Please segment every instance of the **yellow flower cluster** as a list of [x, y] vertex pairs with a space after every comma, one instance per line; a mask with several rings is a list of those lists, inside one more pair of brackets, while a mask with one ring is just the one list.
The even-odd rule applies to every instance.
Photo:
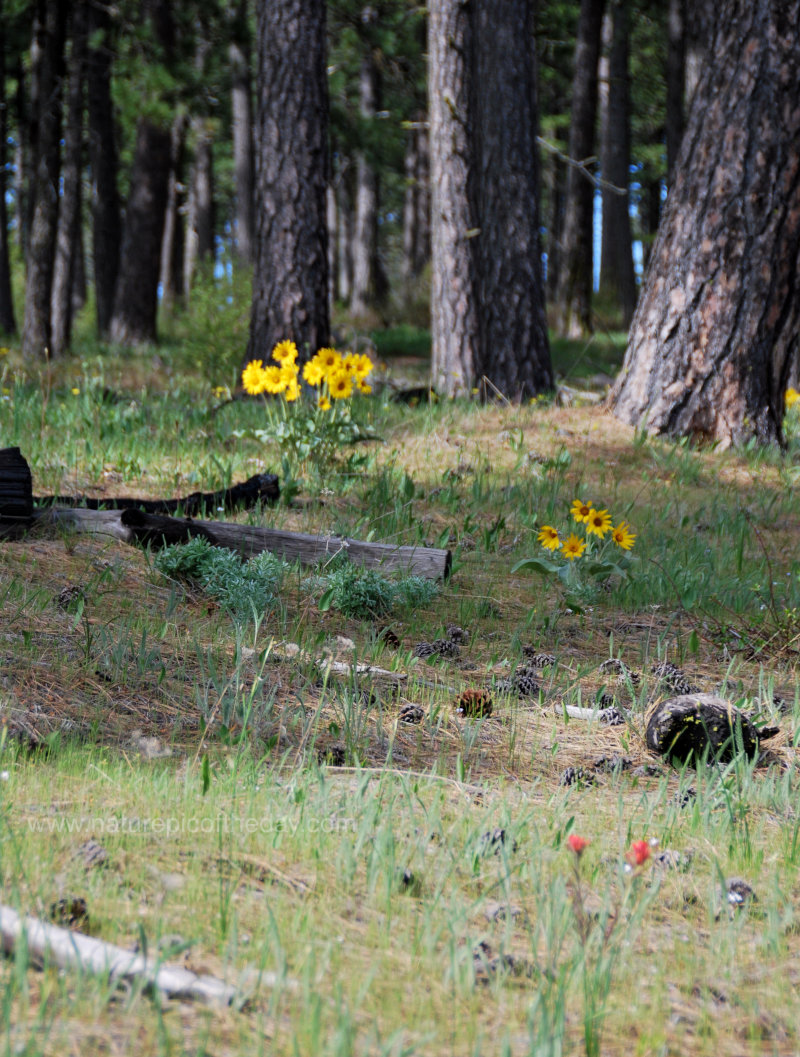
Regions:
[[785, 404], [787, 408], [794, 406], [800, 399], [800, 392], [790, 386], [786, 391], [785, 396]]
[[[317, 406], [324, 411], [330, 409], [332, 400], [351, 398], [355, 387], [365, 395], [373, 391], [366, 381], [374, 366], [367, 355], [347, 353], [343, 356], [333, 348], [322, 348], [303, 366], [302, 377], [312, 387], [321, 387]], [[264, 366], [263, 360], [253, 360], [247, 364], [242, 374], [242, 384], [247, 394], [256, 395], [261, 393], [282, 394], [289, 403], [295, 401], [300, 395], [299, 370], [297, 363], [298, 349], [293, 341], [282, 341], [273, 349], [272, 358], [277, 363]]]
[[546, 549], [553, 551], [560, 550], [563, 556], [572, 561], [582, 556], [587, 548], [587, 540], [591, 534], [603, 540], [609, 531], [611, 540], [623, 550], [631, 550], [637, 536], [631, 532], [629, 523], [623, 519], [617, 526], [612, 526], [612, 518], [607, 509], [598, 510], [589, 502], [577, 499], [572, 502], [571, 513], [574, 521], [578, 524], [583, 524], [587, 539], [581, 539], [573, 532], [562, 541], [556, 529], [548, 525], [543, 526], [537, 537], [538, 542]]

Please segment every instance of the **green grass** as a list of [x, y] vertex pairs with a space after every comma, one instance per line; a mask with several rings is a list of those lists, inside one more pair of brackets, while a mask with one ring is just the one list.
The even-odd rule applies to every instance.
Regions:
[[[331, 1054], [752, 1054], [796, 1052], [800, 832], [795, 815], [800, 506], [793, 484], [797, 422], [791, 417], [789, 453], [703, 451], [637, 434], [594, 409], [534, 405], [505, 409], [465, 401], [406, 409], [372, 396], [361, 404], [384, 441], [358, 447], [363, 459], [302, 478], [297, 502], [237, 515], [270, 527], [453, 548], [454, 574], [435, 596], [406, 598], [375, 620], [356, 606], [320, 606], [332, 570], [280, 569], [255, 620], [232, 620], [223, 598], [164, 574], [154, 556], [115, 541], [69, 536], [0, 544], [0, 879], [5, 903], [46, 918], [55, 900], [72, 894], [87, 899], [93, 935], [126, 946], [180, 937], [168, 959], [236, 980], [248, 969], [277, 973], [277, 985], [253, 991], [245, 1009], [212, 1013], [188, 1002], [160, 1004], [136, 986], [122, 993], [100, 978], [31, 967], [23, 950], [0, 962], [2, 1053], [94, 1052], [112, 1038], [116, 1052]], [[35, 491], [164, 496], [221, 487], [281, 464], [278, 448], [255, 439], [264, 415], [258, 404], [215, 397], [221, 337], [205, 344], [189, 315], [171, 324], [170, 345], [124, 357], [96, 347], [48, 372], [25, 368], [14, 349], [3, 360], [0, 445], [19, 444], [32, 467]], [[665, 690], [649, 669], [661, 659], [683, 666], [694, 682], [782, 725], [768, 761], [681, 772], [653, 760], [643, 743], [643, 713]], [[566, 530], [576, 496], [628, 520], [637, 536], [627, 577], [600, 582], [578, 572], [578, 612], [558, 577], [510, 571], [521, 558], [545, 556], [535, 537], [544, 523]], [[623, 348], [615, 337], [583, 345], [553, 343], [557, 369], [568, 381], [613, 371]], [[523, 645], [554, 654], [558, 664], [540, 671], [541, 693], [525, 700], [499, 688], [524, 662]], [[567, 719], [564, 704], [591, 705], [606, 692], [630, 711], [621, 728]], [[624, 873], [625, 850], [645, 837], [682, 856], [674, 870], [650, 864], [634, 877]], [[452, 621], [469, 633], [461, 658], [419, 661], [412, 646], [441, 637]], [[495, 706], [490, 718], [466, 719], [453, 708], [463, 689], [488, 688]], [[638, 686], [617, 686], [599, 667], [608, 657], [620, 657], [643, 675]], [[737, 874], [752, 884], [759, 900], [736, 910], [725, 899], [724, 881]], [[86, 870], [78, 850], [92, 836], [108, 851], [108, 866]], [[381, 667], [401, 680], [329, 667], [329, 659]], [[590, 838], [577, 879], [568, 834]], [[408, 331], [393, 346], [404, 356], [421, 335]], [[395, 651], [379, 635], [386, 622], [402, 641]], [[617, 755], [631, 763], [616, 771], [597, 761]], [[421, 707], [421, 723], [402, 722], [401, 711]], [[790, 711], [777, 717], [770, 702], [777, 691]], [[564, 785], [567, 768], [583, 769], [583, 779]], [[81, 590], [65, 605], [58, 597], [70, 585]]]

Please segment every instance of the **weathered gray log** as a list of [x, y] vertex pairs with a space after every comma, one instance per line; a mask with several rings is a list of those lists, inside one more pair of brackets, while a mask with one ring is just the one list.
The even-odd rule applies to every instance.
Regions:
[[656, 704], [646, 718], [646, 741], [648, 748], [678, 764], [696, 764], [702, 760], [726, 762], [741, 753], [754, 758], [759, 752], [760, 733], [748, 717], [725, 699], [709, 694], [697, 693], [674, 697]]
[[450, 572], [452, 559], [450, 550], [367, 542], [337, 536], [313, 535], [219, 521], [207, 521], [151, 515], [135, 509], [119, 511], [95, 511], [77, 508], [67, 510], [53, 509], [33, 513], [32, 531], [53, 532], [61, 528], [76, 531], [111, 536], [127, 543], [137, 543], [157, 548], [176, 543], [183, 543], [198, 536], [205, 538], [213, 545], [232, 550], [247, 558], [266, 550], [305, 565], [320, 564], [343, 551], [354, 564], [386, 571], [398, 571], [431, 579], [446, 579]]
[[193, 998], [212, 1005], [233, 1005], [237, 998], [237, 990], [216, 977], [195, 974], [179, 966], [169, 965], [89, 936], [50, 924], [31, 916], [22, 917], [10, 907], [0, 905], [0, 940], [4, 952], [12, 954], [23, 938], [28, 954], [36, 964], [51, 963], [63, 969], [73, 968], [109, 977], [113, 980], [142, 981], [168, 998]]

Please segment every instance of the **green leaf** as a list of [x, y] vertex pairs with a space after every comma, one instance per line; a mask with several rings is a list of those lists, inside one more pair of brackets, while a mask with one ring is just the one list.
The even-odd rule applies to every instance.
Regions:
[[202, 795], [205, 796], [210, 788], [210, 766], [208, 754], [204, 754], [202, 759], [201, 770], [202, 791]]
[[518, 562], [511, 570], [512, 574], [524, 569], [533, 571], [545, 575], [559, 574], [560, 567], [541, 559], [531, 558], [526, 558]]
[[318, 604], [318, 608], [319, 612], [324, 612], [328, 611], [332, 603], [336, 588], [334, 586], [328, 588], [323, 594]]
[[699, 638], [696, 629], [691, 632], [688, 640], [687, 649], [690, 654], [697, 654], [699, 651]]

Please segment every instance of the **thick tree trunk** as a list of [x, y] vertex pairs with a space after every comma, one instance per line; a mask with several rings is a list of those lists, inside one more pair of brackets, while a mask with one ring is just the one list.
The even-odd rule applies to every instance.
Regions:
[[[357, 155], [356, 170], [356, 192], [355, 225], [353, 244], [353, 273], [350, 309], [355, 316], [362, 315], [376, 302], [377, 235], [378, 207], [378, 175], [372, 163], [363, 150]], [[374, 56], [371, 50], [362, 57], [359, 79], [359, 108], [362, 121], [366, 124], [373, 120], [379, 105], [379, 76]]]
[[734, 0], [718, 23], [716, 36], [696, 92], [676, 171], [631, 332], [623, 369], [609, 399], [618, 417], [631, 424], [645, 422], [652, 431], [731, 444], [755, 438], [763, 442], [780, 441], [785, 387], [800, 328], [800, 115], [796, 87], [800, 79], [800, 42], [796, 30], [800, 14], [800, 2], [779, 5], [773, 0]]
[[665, 114], [667, 171], [667, 185], [671, 186], [675, 165], [684, 131], [685, 51], [685, 10], [686, 0], [669, 0], [667, 18], [667, 28], [668, 32], [666, 74], [666, 110]]
[[117, 182], [118, 160], [111, 89], [111, 66], [112, 56], [111, 27], [108, 9], [103, 4], [89, 4], [90, 46], [87, 59], [87, 93], [89, 136], [89, 155], [92, 178], [93, 262], [98, 333], [101, 338], [107, 336], [113, 310], [115, 291], [119, 267], [122, 236], [121, 208]]
[[183, 211], [185, 197], [183, 179], [187, 117], [183, 112], [174, 119], [171, 131], [170, 171], [161, 250], [160, 281], [162, 303], [166, 308], [182, 302], [185, 294], [184, 275], [184, 251], [185, 237]]
[[[0, 46], [0, 336], [5, 335], [10, 336], [16, 333], [16, 325], [10, 279], [9, 231], [6, 196], [7, 186], [7, 110], [5, 90], [5, 49]], [[0, 22], [3, 17], [3, 0], [0, 0]]]
[[86, 306], [87, 296], [86, 264], [84, 246], [83, 218], [82, 209], [78, 219], [78, 223], [74, 245], [71, 297], [73, 319]]
[[[562, 335], [574, 338], [592, 332], [591, 312], [594, 185], [578, 168], [569, 165], [567, 173], [564, 226], [555, 322], [557, 331]], [[588, 162], [594, 152], [597, 105], [597, 75], [603, 12], [606, 0], [582, 0], [576, 42], [568, 155], [577, 162]]]
[[727, 17], [727, 8], [719, 9], [714, 0], [687, 0], [684, 10], [684, 106], [687, 111], [692, 105], [694, 94], [707, 59], [713, 58], [711, 45], [717, 19]]
[[328, 106], [325, 29], [326, 9], [324, 0], [263, 0], [257, 7], [259, 64], [258, 81], [259, 110], [256, 135], [257, 167], [257, 245], [248, 358], [268, 359], [275, 344], [284, 339], [294, 340], [303, 355], [329, 343], [327, 228], [326, 223], [326, 189], [328, 181]]
[[234, 246], [237, 260], [248, 265], [253, 261], [255, 238], [254, 167], [252, 131], [252, 96], [251, 91], [250, 42], [247, 18], [247, 0], [240, 0], [232, 30], [233, 39], [229, 47], [229, 59], [231, 70], [232, 133], [235, 182], [235, 235]]
[[47, 356], [51, 341], [51, 297], [58, 212], [61, 126], [66, 26], [66, 5], [57, 0], [38, 0], [37, 6], [32, 60], [36, 85], [36, 134], [33, 173], [33, 212], [28, 246], [24, 325], [22, 339], [22, 352], [28, 357]]
[[79, 2], [72, 11], [71, 44], [68, 72], [67, 112], [56, 247], [51, 303], [52, 319], [50, 354], [59, 357], [69, 349], [71, 337], [73, 313], [73, 290], [82, 205], [81, 184], [83, 156], [83, 131], [85, 64], [87, 45], [87, 11], [83, 2]]
[[337, 254], [338, 247], [337, 242], [338, 217], [335, 187], [330, 183], [326, 189], [326, 220], [328, 243], [328, 285], [329, 311], [332, 312], [336, 298], [336, 281], [338, 265]]
[[[605, 17], [603, 32], [607, 55], [603, 65], [607, 72], [607, 84], [601, 85], [602, 99], [601, 171], [604, 179], [616, 187], [628, 188], [630, 164], [630, 98], [628, 64], [629, 38], [627, 0], [610, 0], [609, 9]], [[627, 331], [634, 312], [637, 294], [634, 273], [629, 198], [604, 187], [602, 193], [602, 237], [600, 287], [605, 296], [618, 304], [623, 328]]]
[[[116, 344], [130, 346], [142, 343], [154, 343], [157, 339], [156, 326], [161, 249], [169, 180], [171, 155], [171, 131], [148, 117], [141, 117], [137, 127], [136, 144], [130, 182], [131, 188], [127, 204], [118, 278], [110, 329], [111, 340]], [[149, 0], [143, 7], [151, 21], [155, 38], [160, 50], [162, 61], [168, 64], [173, 56], [175, 39], [170, 0]]]
[[437, 389], [450, 395], [467, 392], [485, 378], [491, 388], [518, 399], [553, 386], [545, 321], [538, 226], [538, 182], [536, 142], [535, 56], [531, 5], [523, 0], [484, 0], [472, 6], [454, 0], [434, 0], [429, 12], [432, 232], [433, 381]]

